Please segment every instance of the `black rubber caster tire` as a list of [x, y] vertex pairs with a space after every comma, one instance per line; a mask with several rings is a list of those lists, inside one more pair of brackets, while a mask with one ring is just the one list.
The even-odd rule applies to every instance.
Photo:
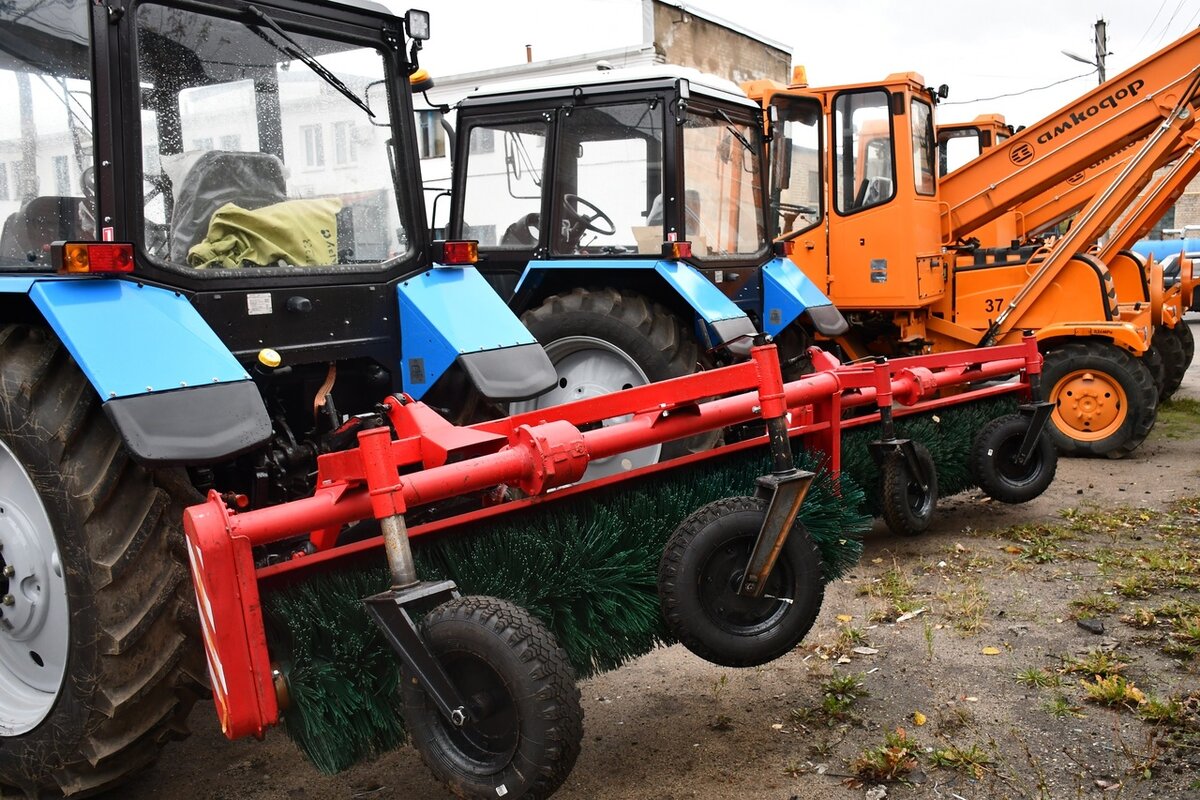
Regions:
[[697, 656], [715, 664], [731, 667], [751, 667], [767, 663], [789, 653], [811, 629], [819, 612], [824, 592], [821, 555], [803, 525], [797, 521], [784, 545], [761, 598], [744, 598], [735, 593], [768, 507], [766, 501], [751, 497], [737, 497], [711, 502], [685, 519], [669, 538], [660, 564], [658, 586], [664, 619], [671, 635]]
[[583, 713], [573, 671], [566, 654], [546, 627], [527, 611], [507, 601], [485, 596], [467, 596], [442, 604], [427, 614], [421, 624], [429, 647], [463, 696], [484, 708], [477, 720], [457, 728], [439, 712], [426, 693], [406, 671], [402, 671], [402, 695], [405, 721], [413, 744], [430, 770], [457, 796], [465, 798], [547, 798], [566, 780], [581, 749]]
[[1019, 414], [1011, 414], [994, 419], [980, 429], [973, 440], [969, 464], [977, 485], [988, 497], [1001, 502], [1013, 504], [1025, 503], [1041, 495], [1053, 481], [1057, 465], [1057, 450], [1044, 430], [1026, 464], [1016, 464], [1016, 457], [1030, 424], [1030, 418]]
[[882, 517], [891, 531], [897, 535], [914, 536], [925, 532], [931, 524], [935, 512], [938, 497], [937, 478], [934, 462], [927, 448], [919, 442], [913, 442], [916, 460], [928, 478], [928, 486], [924, 490], [913, 475], [908, 461], [901, 451], [889, 453], [883, 462], [881, 480], [881, 501]]

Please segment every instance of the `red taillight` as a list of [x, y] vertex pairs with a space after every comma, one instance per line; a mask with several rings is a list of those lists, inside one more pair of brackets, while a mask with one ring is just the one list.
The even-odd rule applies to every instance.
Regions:
[[464, 240], [460, 241], [446, 241], [442, 243], [442, 255], [440, 260], [442, 264], [450, 266], [465, 265], [472, 265], [478, 262], [478, 241], [472, 240]]
[[52, 262], [59, 273], [70, 274], [128, 273], [133, 271], [134, 265], [133, 245], [126, 243], [96, 242], [57, 242], [52, 245]]
[[671, 242], [664, 242], [662, 249], [662, 256], [667, 259], [674, 260], [680, 260], [692, 257], [692, 247], [690, 241], [675, 241]]

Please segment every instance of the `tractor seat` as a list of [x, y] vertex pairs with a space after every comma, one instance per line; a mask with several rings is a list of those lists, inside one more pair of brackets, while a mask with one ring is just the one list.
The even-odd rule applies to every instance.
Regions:
[[189, 250], [205, 238], [214, 213], [229, 202], [244, 209], [253, 210], [287, 200], [287, 189], [282, 162], [274, 155], [266, 153], [222, 151], [209, 151], [200, 156], [185, 174], [176, 190], [174, 206], [170, 224], [170, 261], [186, 265]]
[[79, 213], [83, 198], [64, 196], [40, 196], [32, 199], [19, 210], [8, 217], [0, 234], [0, 257], [7, 261], [17, 261], [31, 263], [43, 262], [49, 258], [49, 245], [56, 241], [67, 241], [80, 238]]

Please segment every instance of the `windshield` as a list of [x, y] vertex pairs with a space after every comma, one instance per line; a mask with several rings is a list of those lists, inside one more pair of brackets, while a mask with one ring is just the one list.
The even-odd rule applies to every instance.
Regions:
[[835, 102], [834, 130], [836, 201], [838, 213], [847, 214], [887, 202], [894, 195], [895, 173], [889, 110], [889, 93], [881, 90], [839, 94]]
[[399, 207], [395, 190], [389, 107], [379, 102], [365, 109], [366, 87], [388, 79], [382, 55], [376, 50], [285, 31], [262, 14], [239, 21], [145, 3], [137, 8], [138, 64], [142, 103], [141, 122], [145, 212], [144, 243], [147, 253], [165, 263], [197, 269], [257, 267], [375, 266], [404, 257], [409, 251], [410, 211]]
[[766, 245], [766, 231], [762, 204], [761, 139], [759, 125], [753, 120], [732, 120], [725, 114], [692, 107], [685, 118], [683, 136], [685, 197], [684, 208], [684, 236], [691, 243], [693, 254], [702, 259], [714, 259], [748, 257], [760, 253]]
[[94, 149], [88, 25], [89, 3], [85, 0], [58, 0], [52, 3], [21, 0], [0, 4], [0, 101], [8, 111], [0, 119], [0, 267], [47, 268], [51, 241], [96, 237], [93, 168]]
[[771, 146], [771, 207], [777, 221], [776, 235], [785, 235], [802, 231], [818, 223], [821, 218], [822, 187], [821, 179], [820, 137], [821, 109], [818, 102], [807, 100], [788, 100], [777, 104], [778, 120]]

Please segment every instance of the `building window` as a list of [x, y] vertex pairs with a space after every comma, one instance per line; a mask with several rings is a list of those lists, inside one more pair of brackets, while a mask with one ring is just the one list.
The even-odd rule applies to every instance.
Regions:
[[320, 125], [301, 126], [305, 150], [305, 165], [310, 168], [319, 168], [325, 165], [324, 155], [323, 131]]
[[67, 195], [69, 191], [69, 164], [67, 156], [54, 156], [53, 160], [56, 188], [56, 193], [63, 196]]
[[220, 149], [226, 151], [241, 151], [241, 138], [239, 134], [220, 136]]
[[6, 163], [0, 163], [0, 201], [8, 201], [10, 198], [8, 178], [8, 167]]
[[436, 111], [419, 111], [418, 116], [418, 142], [419, 156], [423, 159], [445, 157], [445, 136], [441, 124], [442, 114]]
[[212, 137], [200, 137], [193, 140], [193, 150], [211, 151], [213, 148], [213, 141]]
[[333, 123], [335, 158], [335, 165], [342, 166], [354, 164], [358, 161], [357, 143], [354, 137], [354, 127], [352, 122], [343, 121]]

